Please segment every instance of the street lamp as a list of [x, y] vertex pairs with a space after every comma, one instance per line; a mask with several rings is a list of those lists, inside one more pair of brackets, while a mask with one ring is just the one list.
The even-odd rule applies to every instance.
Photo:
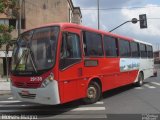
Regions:
[[135, 24], [139, 21], [140, 23], [140, 27], [141, 29], [146, 28], [147, 28], [147, 19], [146, 14], [141, 14], [143, 15], [139, 15], [139, 20], [137, 18], [133, 18], [132, 20], [127, 21], [123, 23], [111, 30], [108, 32], [111, 32], [115, 30], [125, 24], [129, 22], [133, 22], [131, 23]]

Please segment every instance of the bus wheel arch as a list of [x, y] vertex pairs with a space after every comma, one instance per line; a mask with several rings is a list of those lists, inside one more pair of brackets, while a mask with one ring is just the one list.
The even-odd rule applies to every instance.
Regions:
[[91, 104], [96, 102], [101, 98], [102, 90], [102, 84], [100, 79], [98, 78], [94, 78], [90, 80], [87, 87], [86, 92], [86, 98], [83, 99], [84, 102], [88, 104]]
[[101, 89], [102, 92], [102, 83], [100, 79], [101, 78], [94, 78], [92, 79], [91, 79], [88, 85], [92, 82], [96, 82], [98, 85], [99, 83], [99, 85]]

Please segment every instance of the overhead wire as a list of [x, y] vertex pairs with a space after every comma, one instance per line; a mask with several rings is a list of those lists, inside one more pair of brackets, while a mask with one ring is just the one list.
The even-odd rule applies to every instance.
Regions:
[[[127, 9], [140, 9], [153, 8], [160, 8], [159, 4], [158, 6], [149, 6], [139, 7], [141, 6], [137, 7], [139, 6], [135, 7], [123, 7], [119, 8], [121, 7], [117, 8], [112, 7], [114, 8], [99, 8], [99, 10], [107, 10], [105, 11], [110, 10], [114, 10]], [[97, 8], [81, 8], [81, 10], [97, 10]]]

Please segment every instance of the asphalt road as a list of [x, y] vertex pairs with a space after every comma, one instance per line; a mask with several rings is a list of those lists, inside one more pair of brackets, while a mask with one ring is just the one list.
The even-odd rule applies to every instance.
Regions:
[[1, 95], [0, 98], [0, 119], [5, 119], [10, 117], [12, 120], [13, 118], [17, 119], [21, 118], [22, 119], [33, 119], [67, 119], [65, 120], [72, 119], [92, 119], [119, 120], [160, 120], [160, 76], [156, 77], [158, 78], [152, 78], [146, 79], [144, 85], [141, 87], [135, 87], [131, 85], [108, 91], [103, 94], [103, 98], [98, 102], [94, 104], [86, 105], [80, 101], [76, 101], [62, 105], [51, 106], [36, 104], [31, 103], [21, 102], [15, 99], [14, 99], [12, 95]]

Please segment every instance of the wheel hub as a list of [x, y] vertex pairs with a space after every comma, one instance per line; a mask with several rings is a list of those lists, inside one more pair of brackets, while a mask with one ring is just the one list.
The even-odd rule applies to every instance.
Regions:
[[95, 98], [97, 93], [96, 90], [97, 89], [93, 87], [89, 87], [88, 90], [87, 94], [88, 98]]

